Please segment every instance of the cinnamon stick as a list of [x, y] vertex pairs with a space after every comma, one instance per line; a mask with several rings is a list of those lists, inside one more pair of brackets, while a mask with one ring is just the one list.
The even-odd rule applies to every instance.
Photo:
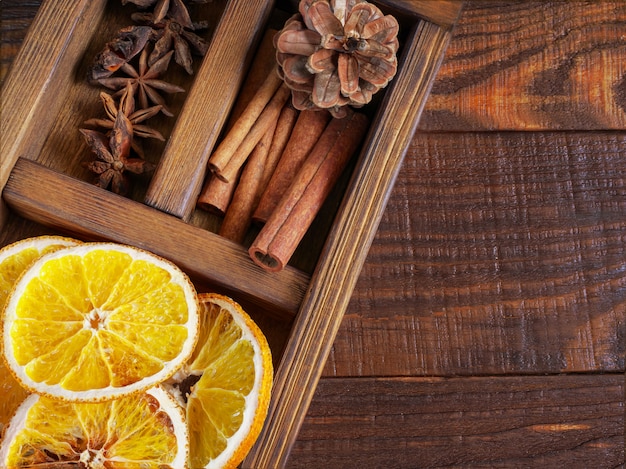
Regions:
[[255, 123], [262, 113], [266, 106], [274, 96], [276, 92], [283, 83], [282, 79], [278, 75], [275, 67], [260, 87], [242, 113], [225, 136], [209, 159], [209, 168], [214, 172], [219, 174], [230, 160], [248, 134]]
[[226, 182], [219, 178], [214, 174], [210, 174], [208, 179], [203, 188], [197, 200], [197, 206], [204, 210], [219, 216], [224, 216], [230, 203], [238, 182], [237, 178], [231, 179], [231, 181]]
[[274, 125], [269, 128], [253, 150], [243, 169], [231, 202], [226, 212], [218, 234], [242, 245], [251, 222], [252, 213], [258, 202], [260, 195], [259, 189], [264, 175], [264, 169], [276, 128], [278, 122], [274, 121]]
[[254, 148], [270, 127], [276, 123], [282, 109], [291, 93], [290, 89], [283, 83], [278, 89], [272, 98], [251, 128], [235, 152], [224, 167], [215, 171], [215, 174], [223, 180], [228, 181], [236, 176]]
[[288, 104], [283, 107], [279, 117], [269, 151], [266, 162], [259, 190], [259, 197], [262, 195], [274, 173], [280, 159], [285, 149], [293, 130], [298, 117], [299, 113], [292, 105]]
[[304, 110], [300, 112], [289, 139], [268, 183], [262, 195], [258, 205], [253, 215], [253, 221], [260, 224], [265, 223], [290, 185], [295, 175], [302, 165], [304, 161], [320, 138], [330, 119], [330, 113], [323, 111]]
[[278, 30], [269, 28], [265, 33], [258, 47], [243, 84], [238, 94], [230, 114], [226, 129], [229, 130], [241, 115], [270, 74], [275, 73], [274, 68], [276, 50], [273, 43], [273, 38]]
[[287, 191], [249, 248], [249, 255], [256, 264], [269, 271], [280, 271], [285, 267], [349, 160], [359, 146], [368, 127], [368, 118], [363, 114], [350, 111], [347, 117], [340, 119], [332, 119], [304, 163]]
[[[276, 30], [270, 28], [264, 35], [251, 66], [235, 102], [226, 126], [227, 132], [232, 128], [270, 74], [273, 73], [275, 50], [273, 40]], [[197, 206], [202, 209], [220, 216], [224, 216], [236, 188], [238, 177], [234, 178], [227, 182], [210, 173], [198, 197]]]

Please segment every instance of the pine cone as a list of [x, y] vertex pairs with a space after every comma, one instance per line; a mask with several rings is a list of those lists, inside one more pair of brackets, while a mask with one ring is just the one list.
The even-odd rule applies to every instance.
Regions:
[[359, 0], [301, 0], [299, 7], [299, 13], [291, 17], [276, 35], [274, 40], [279, 71], [286, 84], [292, 89], [292, 100], [294, 107], [301, 110], [319, 108], [328, 109], [336, 118], [345, 115], [345, 106], [361, 107], [371, 101], [373, 95], [388, 84], [397, 71], [398, 23], [392, 15], [385, 15], [375, 5]]

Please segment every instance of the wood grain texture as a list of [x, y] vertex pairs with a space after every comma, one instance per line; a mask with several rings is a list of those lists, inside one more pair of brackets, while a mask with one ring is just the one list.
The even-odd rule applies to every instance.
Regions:
[[[67, 70], [74, 70], [82, 58], [87, 45], [86, 41], [80, 40], [91, 26], [87, 20], [96, 21], [102, 15], [105, 0], [89, 1], [62, 0], [57, 2], [47, 2], [41, 6], [26, 37], [25, 46], [20, 48], [16, 57], [15, 65], [4, 81], [0, 98], [0, 132], [2, 136], [0, 140], [0, 190], [4, 187], [13, 166], [19, 156], [27, 153], [36, 154], [43, 142], [57, 112], [62, 103], [64, 92], [70, 87], [74, 77]], [[4, 209], [0, 207], [0, 228], [4, 217]], [[36, 120], [36, 129], [32, 124]]]
[[615, 133], [501, 133], [417, 134], [413, 140], [357, 284], [325, 370], [325, 376], [470, 375], [540, 372], [623, 371], [626, 339], [626, 134]]
[[[623, 91], [623, 26], [620, 9], [624, 2], [535, 2], [475, 0], [466, 5], [422, 116], [421, 130], [462, 130], [463, 134], [417, 135], [408, 153], [339, 330], [329, 360], [287, 463], [289, 467], [427, 468], [432, 467], [624, 467], [624, 374], [604, 375], [612, 369], [623, 373], [624, 339], [623, 257], [623, 197], [624, 140], [622, 132], [531, 132], [524, 134], [473, 133], [478, 130], [624, 129], [624, 118], [614, 97]], [[40, 0], [1, 0], [0, 73], [5, 73], [38, 7]], [[12, 214], [0, 244], [52, 230]], [[470, 377], [473, 372], [540, 373], [562, 367], [590, 370], [583, 375]], [[454, 379], [420, 378], [427, 370], [465, 375]], [[454, 185], [469, 201], [450, 194]], [[522, 281], [516, 286], [511, 281], [519, 270]], [[436, 158], [423, 161], [424, 152], [432, 151]], [[531, 95], [523, 85], [525, 79], [533, 85]], [[373, 373], [390, 378], [368, 379]], [[66, 164], [49, 158], [49, 165]], [[552, 196], [561, 204], [547, 203]], [[282, 347], [282, 336], [273, 340]]]
[[458, 20], [463, 7], [463, 1], [453, 0], [439, 0], [435, 1], [429, 0], [381, 0], [381, 4], [390, 6], [396, 10], [423, 18], [446, 29], [451, 28]]
[[206, 174], [208, 159], [219, 136], [251, 60], [253, 52], [258, 45], [264, 26], [273, 6], [273, 1], [261, 0], [228, 2], [189, 95], [188, 102], [192, 104], [182, 109], [149, 187], [145, 199], [146, 204], [186, 220], [191, 217]]
[[288, 464], [289, 469], [320, 467], [351, 469], [371, 468], [420, 469], [449, 467], [494, 468], [585, 468], [604, 469], [624, 467], [624, 375], [583, 376], [556, 376], [493, 377], [440, 379], [429, 378], [363, 379], [328, 379], [320, 382]]
[[626, 74], [623, 67], [626, 60], [626, 1], [583, 1], [561, 2], [493, 1], [469, 1], [455, 31], [455, 35], [433, 89], [420, 124], [421, 130], [472, 130], [626, 129]]
[[2, 33], [0, 40], [0, 82], [4, 80], [12, 63], [14, 58], [17, 54], [29, 27], [41, 3], [41, 0], [24, 0], [19, 3], [11, 2], [7, 6], [5, 0], [0, 11], [0, 26]]
[[12, 210], [26, 218], [36, 221], [44, 225], [57, 227], [82, 238], [93, 239], [104, 239], [137, 246], [173, 261], [196, 281], [205, 282], [252, 303], [257, 303], [279, 317], [293, 317], [297, 312], [309, 282], [309, 277], [293, 268], [288, 268], [278, 274], [269, 275], [250, 260], [246, 250], [234, 243], [207, 231], [187, 224], [175, 217], [62, 174], [55, 172], [26, 159], [20, 159], [16, 164], [3, 193], [3, 197]]

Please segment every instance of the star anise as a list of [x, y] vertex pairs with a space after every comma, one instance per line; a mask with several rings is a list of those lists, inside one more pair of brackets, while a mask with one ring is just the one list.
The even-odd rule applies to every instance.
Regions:
[[146, 8], [154, 5], [153, 14], [153, 22], [161, 22], [166, 16], [168, 16], [176, 21], [184, 27], [192, 28], [192, 21], [186, 6], [182, 0], [122, 0], [122, 4], [133, 3], [142, 8]]
[[148, 108], [150, 102], [161, 106], [161, 112], [169, 116], [173, 116], [173, 114], [167, 107], [164, 98], [160, 95], [158, 91], [169, 93], [185, 92], [182, 87], [158, 79], [168, 68], [173, 52], [168, 53], [150, 66], [147, 64], [148, 48], [144, 48], [139, 58], [138, 70], [129, 63], [124, 63], [119, 70], [129, 76], [123, 77], [116, 77], [102, 78], [96, 82], [110, 89], [118, 90], [117, 95], [121, 95], [128, 84], [132, 85], [133, 94], [138, 95], [139, 103], [142, 109]]
[[110, 76], [118, 70], [121, 66], [129, 61], [143, 50], [151, 36], [152, 30], [146, 26], [131, 26], [120, 30], [114, 39], [105, 45], [104, 49], [97, 55], [90, 70], [88, 79], [92, 82]]
[[368, 103], [376, 92], [387, 85], [395, 75], [397, 68], [396, 52], [399, 46], [397, 35], [399, 27], [396, 19], [390, 15], [384, 15], [380, 9], [366, 1], [354, 0], [301, 0], [298, 13], [288, 20], [282, 30], [277, 33], [275, 41], [280, 72], [288, 86], [292, 89], [293, 104], [297, 109], [318, 108], [329, 109], [337, 118], [344, 115], [343, 107], [347, 105], [358, 107]]
[[96, 185], [105, 189], [110, 187], [113, 192], [124, 196], [129, 192], [130, 183], [127, 172], [138, 174], [149, 173], [154, 169], [154, 165], [142, 159], [129, 157], [131, 148], [133, 135], [132, 124], [122, 111], [118, 111], [113, 128], [109, 137], [97, 131], [88, 129], [80, 129], [88, 145], [96, 156], [96, 160], [86, 163], [84, 166], [97, 175]]
[[[118, 105], [113, 97], [107, 93], [101, 92], [100, 97], [104, 107], [107, 119], [95, 118], [89, 119], [83, 123], [87, 126], [103, 128], [109, 130], [113, 129], [117, 116], [119, 109], [127, 116], [133, 128], [133, 137], [150, 138], [156, 139], [162, 141], [166, 140], [159, 131], [141, 123], [159, 113], [162, 107], [158, 105], [143, 109], [135, 110], [135, 103], [132, 86], [129, 82], [126, 87]], [[138, 139], [132, 138], [132, 148], [140, 157], [144, 157], [143, 149], [137, 140]]]
[[[128, 83], [120, 100], [119, 105], [119, 109], [127, 116], [133, 127], [133, 133], [134, 137], [153, 138], [162, 141], [166, 140], [159, 131], [141, 123], [159, 113], [162, 107], [161, 105], [157, 105], [147, 108], [135, 110], [135, 100], [133, 94], [132, 84]], [[101, 127], [107, 129], [113, 129], [118, 113], [118, 106], [114, 98], [106, 92], [101, 92], [100, 97], [104, 107], [107, 119], [93, 118], [85, 121], [85, 125]]]
[[192, 52], [203, 57], [208, 49], [208, 42], [194, 32], [208, 27], [208, 21], [193, 22], [182, 0], [159, 0], [153, 13], [136, 12], [131, 15], [132, 19], [138, 23], [150, 26], [152, 30], [152, 36], [151, 40], [155, 41], [154, 49], [148, 60], [149, 65], [154, 63], [167, 53], [173, 50], [175, 54], [175, 62], [184, 68], [189, 75], [193, 74], [193, 63]]

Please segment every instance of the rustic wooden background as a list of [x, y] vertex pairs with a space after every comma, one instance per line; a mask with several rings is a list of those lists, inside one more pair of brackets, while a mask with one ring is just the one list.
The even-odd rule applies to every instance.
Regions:
[[[397, 181], [288, 465], [292, 468], [556, 467], [609, 468], [624, 467], [624, 389], [626, 317], [626, 2], [541, 2], [480, 0], [467, 3]], [[2, 0], [1, 9], [0, 76], [3, 80], [41, 0]]]

